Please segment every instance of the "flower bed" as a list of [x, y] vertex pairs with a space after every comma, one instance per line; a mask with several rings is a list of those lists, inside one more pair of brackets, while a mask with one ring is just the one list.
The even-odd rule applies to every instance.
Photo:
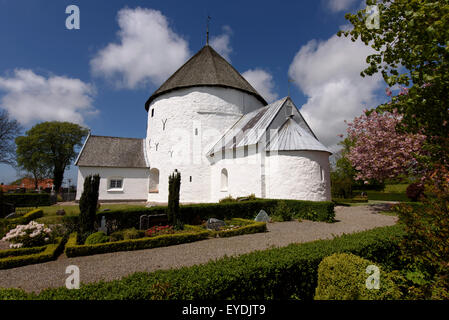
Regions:
[[56, 259], [59, 254], [63, 251], [66, 238], [60, 238], [56, 238], [55, 242], [44, 246], [32, 248], [23, 248], [6, 250], [0, 251], [0, 269], [5, 269], [23, 266], [26, 265], [40, 263], [50, 261]]

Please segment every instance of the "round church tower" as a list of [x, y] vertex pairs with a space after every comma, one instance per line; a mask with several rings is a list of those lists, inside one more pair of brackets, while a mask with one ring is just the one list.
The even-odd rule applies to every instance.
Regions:
[[150, 96], [145, 105], [148, 115], [147, 136], [145, 142], [146, 155], [150, 165], [150, 172], [148, 201], [166, 202], [168, 198], [168, 177], [175, 169], [181, 173], [181, 181], [180, 202], [211, 202], [210, 171], [210, 163], [206, 153], [243, 115], [267, 105], [266, 101], [259, 94], [233, 67], [210, 46], [206, 45], [180, 68], [157, 90]]

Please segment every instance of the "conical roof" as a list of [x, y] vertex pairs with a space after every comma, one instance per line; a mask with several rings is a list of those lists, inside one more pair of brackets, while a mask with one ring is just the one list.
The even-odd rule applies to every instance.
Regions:
[[145, 105], [147, 112], [151, 102], [160, 95], [177, 89], [198, 86], [215, 86], [232, 88], [246, 92], [254, 96], [266, 106], [267, 102], [262, 97], [248, 82], [245, 78], [210, 46], [206, 45], [182, 66], [150, 96]]

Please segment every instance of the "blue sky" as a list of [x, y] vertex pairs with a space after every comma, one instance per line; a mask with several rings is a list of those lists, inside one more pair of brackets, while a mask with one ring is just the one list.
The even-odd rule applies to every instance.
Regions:
[[[271, 101], [288, 95], [288, 78], [295, 80], [291, 85], [291, 96], [321, 141], [332, 148], [338, 141], [337, 134], [344, 133], [343, 119], [350, 120], [361, 113], [363, 109], [374, 107], [385, 98], [383, 92], [385, 87], [379, 77], [361, 80], [359, 73], [365, 65], [364, 60], [370, 49], [359, 43], [355, 43], [335, 36], [337, 31], [347, 24], [343, 14], [364, 7], [360, 0], [276, 1], [110, 1], [14, 0], [0, 0], [0, 108], [5, 109], [27, 129], [39, 122], [49, 120], [61, 120], [77, 122], [90, 128], [93, 134], [145, 138], [147, 114], [143, 105], [153, 91], [185, 61], [205, 45], [206, 15], [212, 16], [210, 24], [210, 44], [231, 62], [266, 99]], [[77, 5], [80, 10], [80, 29], [67, 29], [65, 23], [68, 16], [65, 12], [67, 5]], [[17, 178], [15, 170], [7, 165], [0, 165], [0, 182], [9, 183]], [[71, 167], [64, 178], [76, 179], [76, 167]]]

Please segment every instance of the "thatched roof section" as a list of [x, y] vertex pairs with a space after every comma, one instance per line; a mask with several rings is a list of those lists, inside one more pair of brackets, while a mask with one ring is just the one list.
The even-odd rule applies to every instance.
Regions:
[[98, 136], [90, 135], [87, 139], [80, 153], [75, 165], [79, 166], [100, 167], [140, 168], [147, 168], [144, 152], [144, 139], [111, 137], [105, 136]]
[[150, 96], [145, 105], [146, 110], [148, 111], [149, 106], [154, 99], [163, 94], [177, 89], [198, 86], [217, 86], [237, 89], [253, 95], [266, 106], [267, 103], [261, 96], [248, 82], [245, 78], [210, 46], [206, 45], [180, 68]]

